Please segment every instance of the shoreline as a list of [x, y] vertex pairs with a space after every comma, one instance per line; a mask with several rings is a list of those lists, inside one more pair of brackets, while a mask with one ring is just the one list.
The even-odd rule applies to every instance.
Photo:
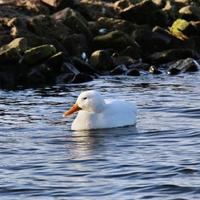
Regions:
[[18, 87], [20, 85], [25, 88], [46, 86], [60, 84], [81, 83], [90, 81], [102, 75], [116, 75], [141, 76], [142, 72], [153, 74], [163, 74], [176, 75], [180, 73], [199, 71], [200, 47], [200, 16], [197, 11], [200, 11], [200, 3], [193, 1], [171, 1], [145, 0], [141, 2], [125, 0], [114, 1], [88, 0], [73, 1], [55, 0], [46, 0], [22, 1], [20, 0], [6, 5], [0, 3], [0, 88], [11, 89]]

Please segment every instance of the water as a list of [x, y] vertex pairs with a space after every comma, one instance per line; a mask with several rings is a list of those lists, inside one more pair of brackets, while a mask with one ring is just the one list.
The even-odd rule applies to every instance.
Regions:
[[[199, 93], [200, 73], [172, 77], [158, 76], [145, 76], [141, 78], [107, 77], [85, 84], [68, 86], [66, 85], [43, 89], [19, 91], [0, 91], [0, 102], [0, 200], [16, 200], [21, 199], [32, 200], [99, 200], [103, 199], [108, 200], [112, 199], [127, 200], [158, 200], [162, 199], [169, 200], [183, 200], [200, 199], [200, 125], [199, 121], [200, 115], [200, 97]], [[138, 122], [136, 127], [128, 127], [106, 130], [74, 132], [69, 129], [73, 117], [68, 119], [62, 119], [62, 113], [74, 103], [77, 96], [81, 91], [87, 89], [97, 89], [107, 98], [116, 98], [136, 101], [138, 108]]]

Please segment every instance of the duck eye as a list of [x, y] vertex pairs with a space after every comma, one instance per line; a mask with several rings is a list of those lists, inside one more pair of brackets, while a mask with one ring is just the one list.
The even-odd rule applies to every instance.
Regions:
[[84, 97], [83, 100], [86, 100], [87, 98], [88, 97]]

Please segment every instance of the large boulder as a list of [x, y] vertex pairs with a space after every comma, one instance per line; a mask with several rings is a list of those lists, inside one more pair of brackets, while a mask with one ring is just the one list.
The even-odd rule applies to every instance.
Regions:
[[168, 74], [174, 75], [179, 73], [182, 72], [195, 72], [199, 70], [200, 66], [197, 61], [192, 58], [185, 58], [187, 59], [182, 59], [175, 62], [171, 64], [170, 65], [168, 69]]
[[107, 1], [105, 1], [91, 0], [87, 1], [83, 0], [85, 1], [80, 1], [80, 3], [78, 7], [77, 8], [82, 15], [89, 21], [96, 21], [98, 18], [103, 17], [116, 18], [117, 16], [117, 12], [114, 7], [113, 4]]
[[79, 58], [75, 57], [73, 57], [72, 62], [78, 71], [81, 73], [92, 75], [95, 75], [96, 77], [97, 72], [98, 71], [94, 69], [90, 64]]
[[170, 41], [169, 37], [165, 36], [153, 31], [152, 30], [149, 26], [144, 25], [140, 25], [139, 27], [138, 25], [134, 32], [133, 30], [132, 36], [133, 40], [135, 40], [140, 46], [144, 55], [151, 53], [152, 53], [156, 51], [160, 51], [166, 49], [170, 42]]
[[89, 53], [89, 45], [88, 45], [89, 43], [86, 36], [83, 34], [79, 33], [78, 35], [78, 33], [75, 33], [68, 35], [65, 39], [62, 44], [69, 54], [69, 55], [74, 56], [81, 57], [82, 53], [84, 53], [88, 55]]
[[52, 15], [52, 17], [55, 21], [60, 22], [71, 28], [74, 32], [79, 33], [84, 33], [87, 37], [91, 37], [92, 36], [90, 31], [88, 27], [89, 27], [87, 22], [82, 15], [78, 12], [70, 8], [66, 8], [60, 11], [59, 11]]
[[152, 32], [156, 33], [158, 38], [159, 38], [161, 42], [162, 40], [162, 45], [161, 43], [159, 47], [160, 49], [161, 50], [169, 49], [180, 48], [187, 47], [187, 41], [184, 41], [178, 38], [171, 34], [172, 33], [168, 30], [158, 26], [157, 26], [152, 29]]
[[9, 44], [5, 45], [0, 48], [0, 63], [15, 63], [19, 61], [21, 57], [21, 55], [27, 48], [27, 40], [24, 38], [17, 38], [10, 42]]
[[125, 33], [130, 34], [135, 30], [135, 25], [132, 23], [126, 20], [121, 19], [117, 19], [105, 17], [100, 17], [97, 21], [96, 23], [96, 27], [95, 27], [97, 34], [99, 31], [100, 33], [102, 29], [104, 29], [108, 32], [114, 31], [116, 30], [121, 31]]
[[122, 18], [133, 22], [137, 24], [148, 24], [152, 26], [158, 25], [161, 26], [165, 26], [167, 23], [167, 17], [165, 13], [154, 3], [150, 0], [145, 0], [143, 1], [138, 3], [130, 6], [129, 7], [122, 10], [120, 14]]
[[44, 44], [48, 44], [50, 43], [56, 46], [57, 49], [63, 50], [62, 48], [62, 44], [65, 40], [72, 32], [68, 27], [61, 22], [59, 22], [53, 19], [49, 16], [43, 15], [38, 15], [28, 19], [27, 23], [28, 29], [29, 30], [37, 36], [38, 36], [41, 38], [46, 40], [46, 43], [41, 43]]
[[56, 49], [53, 45], [41, 45], [43, 46], [39, 46], [26, 50], [23, 57], [22, 63], [33, 65], [40, 63], [46, 60], [56, 53], [57, 50]]
[[117, 50], [121, 50], [127, 47], [128, 46], [132, 46], [136, 48], [139, 48], [137, 44], [132, 40], [131, 39], [128, 35], [121, 31], [113, 31], [106, 34], [94, 37], [93, 41], [96, 49], [102, 49], [111, 48]]
[[15, 82], [15, 78], [14, 74], [9, 73], [5, 72], [0, 72], [0, 88], [11, 89], [15, 89], [16, 85]]
[[200, 20], [200, 7], [199, 7], [192, 5], [188, 5], [184, 7], [182, 7], [179, 11], [180, 17], [187, 20], [195, 20], [193, 21], [197, 20]]
[[196, 55], [194, 51], [190, 49], [171, 49], [163, 51], [159, 52], [156, 52], [152, 54], [148, 57], [148, 61], [151, 63], [159, 64], [164, 63], [166, 63], [172, 61], [186, 58], [191, 57], [195, 57]]
[[29, 47], [39, 46], [38, 45], [49, 43], [48, 42], [47, 38], [46, 38], [39, 36], [38, 36], [29, 30], [28, 24], [28, 18], [19, 16], [21, 17], [5, 18], [0, 19], [2, 20], [1, 22], [6, 29], [9, 30], [9, 33], [12, 38], [17, 38], [22, 37], [26, 38]]
[[71, 81], [71, 83], [81, 83], [91, 81], [93, 80], [93, 77], [91, 75], [83, 73], [80, 73], [76, 75], [75, 74]]
[[96, 70], [101, 72], [102, 71], [108, 71], [112, 69], [113, 69], [114, 65], [112, 57], [112, 53], [108, 50], [98, 50], [93, 52], [90, 58], [90, 63], [92, 67]]

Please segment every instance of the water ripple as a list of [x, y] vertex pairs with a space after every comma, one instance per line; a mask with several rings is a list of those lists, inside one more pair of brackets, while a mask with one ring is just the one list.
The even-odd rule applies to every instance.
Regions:
[[[106, 77], [89, 83], [70, 86], [63, 85], [45, 89], [18, 91], [0, 91], [0, 153], [1, 157], [0, 168], [0, 195], [3, 200], [33, 199], [42, 200], [77, 200], [120, 199], [127, 200], [131, 199], [150, 200], [186, 200], [199, 199], [200, 193], [200, 163], [199, 159], [200, 151], [200, 126], [199, 121], [200, 115], [199, 100], [200, 102], [199, 89], [200, 77], [198, 73], [192, 75], [171, 77], [170, 80], [159, 76], [155, 78], [144, 76], [143, 79], [132, 77]], [[137, 126], [93, 131], [70, 131], [70, 125], [74, 117], [67, 119], [62, 119], [62, 113], [74, 103], [77, 95], [82, 91], [88, 89], [97, 89], [108, 98], [124, 99], [137, 102], [139, 115]]]

